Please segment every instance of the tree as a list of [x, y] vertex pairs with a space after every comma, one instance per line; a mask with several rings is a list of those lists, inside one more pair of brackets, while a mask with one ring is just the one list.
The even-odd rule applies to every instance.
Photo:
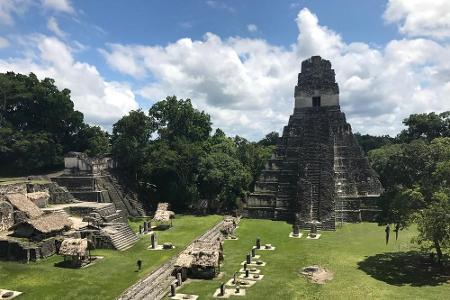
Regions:
[[449, 118], [450, 112], [446, 112], [439, 114], [432, 112], [431, 113], [413, 114], [411, 115], [403, 121], [403, 124], [409, 128], [404, 130], [398, 135], [397, 139], [402, 142], [408, 142], [416, 139], [423, 138], [429, 141], [439, 137], [449, 137], [450, 131], [450, 120]]
[[393, 223], [398, 224], [402, 229], [414, 221], [418, 224], [419, 234], [416, 240], [423, 248], [435, 249], [440, 262], [442, 258], [442, 249], [449, 246], [450, 229], [448, 224], [450, 213], [449, 197], [450, 167], [450, 138], [446, 137], [435, 138], [429, 143], [426, 138], [421, 137], [408, 143], [384, 146], [380, 148], [369, 152], [369, 156], [374, 167], [379, 174], [385, 190], [379, 201], [382, 212], [379, 217], [379, 224]]
[[435, 248], [438, 259], [441, 264], [443, 256], [443, 248], [450, 248], [450, 202], [448, 194], [448, 191], [444, 192], [434, 192], [432, 204], [425, 209], [418, 213], [416, 220], [418, 227], [419, 234], [416, 240], [423, 248]]
[[31, 72], [29, 76], [10, 72], [0, 74], [0, 88], [2, 92], [0, 96], [0, 161], [2, 165], [2, 171], [11, 174], [21, 175], [25, 173], [43, 171], [62, 166], [64, 153], [73, 150], [83, 151], [88, 150], [80, 145], [80, 132], [87, 126], [84, 122], [82, 113], [74, 109], [74, 104], [70, 98], [70, 90], [66, 89], [58, 90], [53, 79], [47, 78], [40, 80]]
[[367, 134], [363, 135], [359, 133], [355, 133], [354, 135], [358, 142], [358, 143], [365, 153], [367, 153], [371, 150], [380, 148], [381, 147], [386, 145], [390, 145], [394, 143], [394, 138], [393, 138], [388, 135], [378, 136], [374, 136]]
[[123, 117], [113, 125], [112, 142], [112, 154], [118, 165], [118, 168], [126, 175], [137, 180], [142, 171], [142, 167], [145, 163], [146, 150], [151, 136], [154, 131], [154, 127], [149, 117], [141, 110], [132, 111], [127, 115]]
[[87, 152], [85, 153], [91, 157], [99, 157], [104, 156], [110, 153], [111, 149], [110, 145], [109, 134], [98, 126], [94, 126], [84, 125], [80, 131], [77, 136], [78, 143], [77, 144], [77, 149], [74, 150]]
[[279, 137], [279, 133], [274, 131], [268, 134], [262, 139], [258, 142], [258, 145], [265, 146], [275, 146], [277, 143]]
[[251, 180], [251, 175], [238, 160], [223, 152], [212, 152], [201, 158], [199, 168], [199, 180], [202, 196], [209, 200], [210, 207], [214, 207], [220, 210], [232, 209], [238, 207], [241, 199], [244, 197], [244, 191], [248, 189], [248, 186]]
[[241, 162], [245, 168], [249, 171], [252, 176], [251, 182], [249, 186], [250, 191], [254, 189], [255, 182], [256, 182], [261, 172], [264, 168], [266, 162], [272, 154], [275, 145], [265, 146], [259, 143], [250, 142], [242, 137], [236, 136], [234, 140], [236, 144], [237, 148], [237, 157]]
[[2, 165], [2, 175], [18, 175], [38, 170], [46, 170], [62, 163], [62, 146], [56, 143], [52, 138], [50, 134], [43, 132], [34, 133], [32, 132], [19, 132], [15, 131], [10, 128], [0, 128], [0, 165]]
[[81, 112], [74, 110], [74, 105], [70, 98], [70, 90], [64, 89], [60, 91], [54, 84], [54, 79], [46, 78], [41, 81], [32, 73], [28, 76], [11, 72], [4, 74], [0, 74], [0, 86], [6, 97], [4, 105], [2, 108], [2, 126], [13, 128], [19, 131], [47, 132], [52, 135], [54, 141], [63, 146], [65, 152], [71, 150], [74, 145], [74, 137], [79, 131], [83, 124], [83, 116]]
[[190, 99], [183, 100], [183, 99], [178, 100], [176, 96], [172, 96], [156, 103], [150, 108], [149, 113], [150, 120], [154, 124], [160, 138], [169, 142], [173, 141], [177, 138], [183, 138], [190, 142], [196, 142], [205, 141], [209, 137], [211, 130], [211, 125], [210, 116], [202, 111], [200, 112], [193, 107]]

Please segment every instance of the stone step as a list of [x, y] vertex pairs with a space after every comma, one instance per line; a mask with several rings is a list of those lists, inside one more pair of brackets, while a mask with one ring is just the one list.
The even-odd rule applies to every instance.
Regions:
[[128, 225], [129, 224], [123, 224], [115, 226], [116, 233], [110, 235], [112, 243], [117, 250], [124, 250], [132, 246], [135, 242], [139, 240], [137, 236], [131, 229]]

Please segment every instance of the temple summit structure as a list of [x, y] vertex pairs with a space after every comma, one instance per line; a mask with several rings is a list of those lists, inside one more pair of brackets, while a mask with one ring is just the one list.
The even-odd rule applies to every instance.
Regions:
[[351, 127], [346, 121], [345, 114], [340, 110], [339, 99], [339, 89], [330, 61], [323, 59], [319, 56], [314, 56], [302, 62], [295, 93], [295, 105], [294, 112], [278, 141], [272, 157], [268, 160], [255, 186], [255, 191], [248, 198], [245, 212], [248, 217], [284, 220], [292, 221], [304, 228], [313, 224], [322, 229], [334, 230], [337, 222], [373, 221], [378, 211], [376, 202], [383, 189], [376, 173], [371, 167], [352, 132]]

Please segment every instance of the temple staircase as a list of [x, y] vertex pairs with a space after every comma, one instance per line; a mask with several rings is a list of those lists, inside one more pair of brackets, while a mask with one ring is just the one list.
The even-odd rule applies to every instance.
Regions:
[[106, 227], [105, 230], [108, 234], [114, 247], [118, 250], [122, 251], [127, 249], [134, 245], [139, 239], [137, 235], [131, 229], [128, 224], [122, 223], [115, 223], [117, 224], [112, 224]]
[[141, 203], [135, 199], [135, 197], [125, 192], [115, 176], [108, 172], [106, 172], [103, 178], [103, 185], [108, 191], [110, 195], [111, 202], [112, 202], [116, 205], [117, 209], [121, 210], [131, 216], [137, 217], [145, 215], [145, 211]]

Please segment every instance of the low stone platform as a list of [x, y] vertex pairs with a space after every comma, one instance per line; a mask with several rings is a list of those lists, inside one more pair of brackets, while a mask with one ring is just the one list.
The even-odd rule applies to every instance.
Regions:
[[297, 238], [298, 239], [302, 237], [303, 235], [303, 233], [299, 233], [298, 236], [294, 236], [294, 234], [292, 231], [289, 235], [290, 238]]
[[4, 289], [0, 289], [0, 299], [4, 300], [8, 300], [13, 299], [17, 297], [23, 293], [21, 292]]
[[[249, 264], [246, 265], [249, 266], [261, 267], [266, 265], [266, 262], [262, 262], [261, 264], [258, 264], [254, 261], [253, 261]], [[243, 265], [247, 262], [245, 261], [244, 261], [240, 264]]]
[[164, 250], [166, 251], [170, 250], [175, 249], [175, 245], [174, 247], [173, 244], [171, 248], [164, 248], [164, 246], [162, 245], [157, 245], [155, 249], [150, 246], [146, 249], [153, 251], [159, 251]]
[[[257, 269], [253, 271], [250, 269], [248, 269], [250, 274], [258, 274], [262, 271], [258, 269]], [[242, 268], [238, 271], [241, 273], [245, 273], [245, 272], [244, 268]]]
[[[235, 287], [236, 284], [239, 284], [241, 288], [247, 288], [253, 286], [256, 282], [257, 281], [246, 279], [248, 278], [241, 278], [239, 275], [239, 279], [236, 281], [239, 281], [239, 283], [233, 283], [233, 278], [226, 282], [225, 286]], [[245, 284], [242, 283], [244, 280]]]
[[225, 294], [222, 296], [218, 295], [220, 294], [220, 289], [221, 288], [217, 289], [213, 296], [215, 298], [228, 298], [231, 296], [245, 296], [246, 294], [246, 290], [243, 288], [240, 289], [239, 293], [237, 293], [236, 294], [235, 289], [225, 289]]
[[[264, 275], [256, 274], [252, 274], [248, 277], [245, 277], [245, 274], [242, 274], [237, 278], [241, 279], [253, 281], [259, 281], [263, 279]], [[255, 278], [254, 276], [259, 276]]]
[[261, 246], [261, 248], [257, 249], [256, 247], [256, 250], [261, 251], [273, 251], [277, 248], [273, 246], [272, 246], [269, 248], [268, 248], [265, 246]]
[[312, 237], [308, 235], [307, 236], [306, 238], [308, 239], [315, 240], [319, 239], [321, 236], [321, 234], [316, 234], [315, 237]]
[[171, 297], [170, 298], [170, 299], [177, 300], [196, 300], [200, 297], [197, 295], [193, 295], [177, 293], [175, 296]]

